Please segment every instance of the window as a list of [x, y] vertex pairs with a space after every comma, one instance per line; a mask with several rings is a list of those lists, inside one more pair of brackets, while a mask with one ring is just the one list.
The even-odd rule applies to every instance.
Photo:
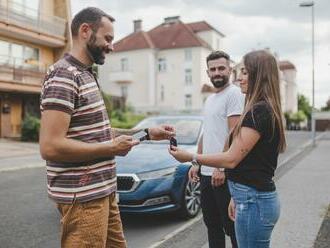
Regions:
[[190, 109], [192, 106], [192, 96], [190, 94], [186, 94], [188, 95], [185, 95], [185, 105], [186, 109]]
[[4, 63], [9, 64], [13, 66], [22, 66], [26, 68], [38, 68], [39, 64], [39, 49], [21, 45], [20, 44], [10, 43], [6, 41], [1, 41], [0, 39], [0, 63]]
[[190, 69], [185, 69], [185, 84], [188, 85], [192, 85], [192, 70]]
[[122, 85], [121, 88], [121, 96], [127, 98], [128, 94], [128, 86], [126, 85]]
[[124, 72], [129, 70], [128, 63], [128, 59], [126, 58], [122, 58], [121, 61], [121, 71], [123, 71]]
[[3, 63], [5, 64], [9, 63], [9, 43], [4, 41], [0, 41], [0, 63], [3, 64]]
[[161, 101], [163, 102], [165, 98], [164, 86], [162, 84], [161, 89]]
[[161, 72], [166, 72], [166, 59], [164, 58], [159, 58], [158, 61], [158, 71]]
[[185, 49], [184, 51], [185, 57], [185, 61], [191, 61], [192, 59], [192, 49]]
[[8, 2], [11, 9], [14, 10], [14, 11], [24, 15], [25, 16], [35, 18], [36, 20], [39, 14], [39, 0], [13, 0]]

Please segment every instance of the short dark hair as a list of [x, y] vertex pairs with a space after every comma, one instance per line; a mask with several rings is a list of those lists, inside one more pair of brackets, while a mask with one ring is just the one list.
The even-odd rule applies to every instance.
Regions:
[[71, 23], [71, 30], [72, 36], [77, 36], [78, 34], [79, 29], [82, 24], [85, 23], [91, 24], [93, 30], [96, 31], [99, 27], [102, 17], [106, 17], [107, 18], [112, 22], [116, 21], [113, 17], [105, 13], [105, 12], [98, 8], [94, 7], [87, 7], [76, 14], [73, 19]]
[[208, 66], [208, 62], [212, 60], [220, 59], [221, 58], [225, 58], [229, 63], [230, 59], [230, 56], [226, 53], [222, 51], [213, 51], [211, 54], [210, 53], [206, 59], [207, 66]]

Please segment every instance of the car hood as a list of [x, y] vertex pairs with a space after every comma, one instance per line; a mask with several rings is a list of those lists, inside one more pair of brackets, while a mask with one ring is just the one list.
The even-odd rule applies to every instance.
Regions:
[[[132, 149], [127, 156], [123, 157], [116, 157], [117, 171], [118, 174], [123, 173], [139, 173], [157, 170], [174, 166], [181, 164], [177, 161], [168, 153], [169, 144], [140, 144]], [[196, 152], [196, 145], [184, 145], [180, 146], [180, 148], [193, 152]]]

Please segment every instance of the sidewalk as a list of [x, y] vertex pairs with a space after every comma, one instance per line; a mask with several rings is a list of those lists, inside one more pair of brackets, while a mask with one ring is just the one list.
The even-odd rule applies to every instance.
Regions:
[[39, 143], [25, 142], [13, 141], [5, 139], [0, 139], [0, 172], [20, 169], [25, 168], [32, 168], [41, 167], [45, 166], [45, 163], [42, 159], [39, 152]]
[[39, 152], [39, 144], [37, 143], [28, 142], [14, 141], [6, 139], [0, 139], [0, 159], [5, 158], [20, 156], [22, 156], [34, 154], [38, 154]]
[[317, 235], [330, 202], [330, 169], [329, 165], [330, 157], [330, 138], [328, 133], [328, 138], [318, 141], [316, 148], [311, 151], [303, 160], [297, 163], [295, 167], [278, 180], [277, 186], [281, 202], [281, 216], [279, 221], [275, 228], [272, 239], [272, 247], [290, 248], [295, 247], [303, 248], [312, 247]]

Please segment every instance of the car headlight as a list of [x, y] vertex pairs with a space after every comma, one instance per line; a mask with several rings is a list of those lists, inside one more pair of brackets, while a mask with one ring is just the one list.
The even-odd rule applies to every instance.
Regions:
[[152, 171], [144, 173], [140, 173], [136, 175], [142, 180], [148, 180], [155, 179], [159, 178], [172, 176], [175, 173], [176, 167], [172, 167], [168, 168], [159, 170]]

